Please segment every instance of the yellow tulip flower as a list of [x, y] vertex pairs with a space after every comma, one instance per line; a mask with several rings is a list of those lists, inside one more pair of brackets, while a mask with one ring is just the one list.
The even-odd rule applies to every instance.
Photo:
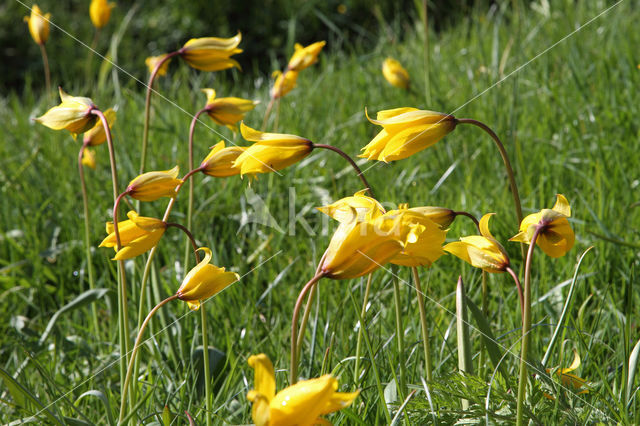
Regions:
[[395, 87], [403, 89], [408, 89], [410, 84], [410, 78], [408, 73], [397, 60], [389, 57], [384, 60], [382, 67], [382, 71], [383, 75], [388, 82]]
[[509, 240], [530, 244], [537, 225], [542, 227], [536, 242], [538, 246], [542, 249], [544, 253], [551, 257], [557, 258], [563, 256], [573, 247], [575, 240], [575, 236], [567, 218], [571, 216], [571, 208], [566, 198], [562, 194], [557, 194], [556, 203], [552, 209], [544, 209], [537, 213], [531, 214], [525, 217], [520, 224], [520, 232]]
[[256, 142], [249, 147], [238, 157], [234, 163], [234, 167], [239, 168], [241, 175], [250, 174], [254, 175], [258, 173], [267, 173], [283, 169], [297, 162], [307, 156], [313, 149], [313, 145], [311, 141], [302, 137], [288, 134], [266, 133], [255, 130], [241, 123], [241, 134], [246, 140]]
[[107, 222], [106, 229], [108, 236], [101, 242], [100, 247], [113, 247], [116, 252], [116, 254], [113, 260], [124, 260], [132, 258], [144, 253], [157, 245], [166, 230], [166, 223], [161, 220], [153, 218], [140, 216], [134, 211], [129, 211], [127, 215], [129, 219], [118, 222], [118, 230], [121, 244], [121, 248], [118, 252], [113, 222]]
[[[150, 74], [154, 71], [156, 67], [168, 54], [163, 54], [156, 56], [151, 56], [146, 58], [145, 63], [148, 69]], [[167, 73], [169, 64], [171, 61], [171, 59], [167, 59], [162, 65], [157, 72], [156, 76], [165, 76]]]
[[383, 127], [382, 131], [367, 145], [362, 149], [364, 153], [359, 157], [387, 162], [403, 159], [431, 146], [436, 143], [454, 129], [456, 125], [456, 119], [452, 116], [442, 113], [411, 108], [399, 108], [379, 112], [375, 121], [367, 116], [369, 121]]
[[288, 71], [300, 71], [316, 63], [318, 59], [318, 56], [322, 49], [326, 44], [325, 40], [324, 41], [316, 42], [308, 46], [304, 47], [298, 43], [294, 44], [295, 51], [288, 64]]
[[256, 426], [286, 426], [290, 425], [307, 426], [328, 423], [321, 416], [332, 413], [349, 406], [358, 395], [359, 391], [348, 393], [337, 392], [338, 380], [330, 375], [299, 382], [276, 393], [276, 383], [273, 365], [265, 354], [249, 356], [248, 363], [254, 370], [254, 389], [248, 392], [247, 399], [253, 403], [252, 410], [252, 418]]
[[242, 52], [242, 49], [237, 48], [241, 40], [241, 35], [239, 32], [236, 36], [229, 38], [221, 38], [211, 37], [190, 39], [183, 47], [180, 51], [180, 56], [192, 67], [204, 71], [217, 71], [235, 67], [240, 68], [238, 62], [229, 57]]
[[94, 170], [96, 169], [96, 158], [95, 151], [91, 149], [87, 148], [83, 151], [82, 161], [81, 159], [82, 164], [89, 167]]
[[209, 116], [215, 123], [229, 127], [233, 131], [237, 131], [236, 123], [244, 119], [246, 113], [254, 109], [259, 102], [236, 97], [232, 97], [216, 98], [216, 91], [212, 89], [201, 89], [207, 96], [207, 102], [205, 107]]
[[[96, 146], [101, 144], [106, 141], [106, 135], [105, 131], [104, 126], [101, 120], [98, 120], [94, 126], [88, 131], [84, 133], [83, 140], [84, 143], [90, 146]], [[110, 108], [104, 112], [104, 114], [110, 129], [116, 120], [116, 112]]]
[[274, 99], [279, 99], [287, 94], [296, 87], [297, 81], [298, 73], [299, 72], [295, 71], [288, 70], [283, 73], [280, 71], [274, 71], [272, 75], [276, 80], [270, 92], [271, 97]]
[[115, 3], [111, 3], [106, 0], [92, 0], [91, 2], [89, 11], [91, 20], [94, 26], [99, 29], [105, 26], [108, 22], [110, 18], [112, 7], [113, 9], [116, 5]]
[[203, 247], [198, 249], [205, 252], [204, 259], [190, 271], [185, 277], [180, 287], [176, 293], [179, 299], [185, 301], [191, 310], [197, 310], [200, 306], [200, 302], [218, 293], [231, 284], [239, 280], [239, 275], [233, 272], [225, 272], [225, 268], [220, 268], [209, 263], [212, 257], [212, 253], [209, 248]]
[[239, 174], [241, 170], [232, 166], [239, 156], [247, 149], [244, 147], [233, 146], [225, 147], [225, 141], [221, 141], [213, 147], [206, 158], [202, 162], [200, 165], [202, 172], [209, 176], [218, 177], [227, 177]]
[[168, 197], [173, 198], [176, 194], [176, 187], [184, 181], [177, 178], [180, 169], [177, 165], [173, 169], [162, 171], [154, 171], [141, 174], [130, 182], [125, 192], [133, 198], [142, 201], [153, 201], [163, 197]]
[[48, 39], [50, 30], [50, 26], [49, 22], [51, 17], [50, 13], [43, 14], [40, 8], [35, 3], [31, 9], [30, 16], [24, 16], [24, 22], [27, 22], [30, 33], [33, 39], [37, 44], [44, 45]]
[[60, 104], [50, 109], [42, 116], [34, 119], [36, 121], [52, 129], [57, 130], [67, 129], [75, 137], [78, 133], [82, 133], [92, 128], [97, 121], [97, 117], [90, 112], [95, 106], [90, 98], [70, 96], [59, 87], [59, 92], [61, 100]]
[[444, 246], [444, 250], [452, 254], [469, 263], [473, 266], [492, 273], [504, 272], [510, 266], [510, 262], [507, 253], [501, 244], [494, 238], [489, 229], [489, 220], [494, 213], [484, 214], [479, 223], [481, 236], [473, 235], [475, 236], [462, 237], [459, 242], [453, 242]]
[[429, 206], [423, 206], [419, 207], [413, 207], [408, 210], [419, 213], [429, 219], [436, 223], [441, 229], [445, 229], [449, 227], [456, 217], [456, 212], [450, 209], [445, 208], [441, 207]]
[[373, 198], [366, 195], [367, 190], [361, 190], [352, 196], [343, 198], [327, 206], [320, 207], [316, 208], [341, 223], [349, 224], [355, 221], [360, 222], [374, 219], [384, 214], [384, 209], [380, 203]]

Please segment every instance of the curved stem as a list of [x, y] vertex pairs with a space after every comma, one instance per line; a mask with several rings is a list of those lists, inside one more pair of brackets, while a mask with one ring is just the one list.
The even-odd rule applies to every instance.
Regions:
[[518, 293], [520, 303], [521, 311], [522, 318], [524, 318], [524, 300], [523, 289], [522, 289], [520, 281], [517, 274], [515, 272], [509, 265], [506, 269], [506, 271], [510, 274], [514, 281], [516, 285]]
[[482, 122], [472, 119], [462, 118], [464, 119], [456, 119], [457, 123], [466, 124], [470, 124], [478, 127], [485, 131], [494, 141], [499, 151], [505, 166], [510, 184], [510, 188], [513, 196], [518, 224], [522, 221], [523, 217], [522, 209], [518, 190], [513, 170], [505, 148], [501, 141], [495, 132]]
[[349, 162], [356, 172], [358, 176], [367, 189], [368, 192], [371, 197], [376, 198], [374, 194], [373, 189], [364, 176], [363, 172], [361, 170], [352, 158], [347, 154], [338, 148], [331, 145], [323, 144], [317, 144], [313, 143], [313, 148], [321, 148], [330, 150], [336, 152]]
[[148, 137], [149, 129], [150, 111], [151, 95], [153, 90], [152, 88], [156, 75], [164, 63], [173, 57], [183, 53], [179, 50], [168, 54], [161, 60], [158, 63], [152, 72], [148, 81], [146, 94], [145, 105], [144, 125], [143, 132], [141, 156], [141, 161], [139, 173], [141, 174], [144, 172], [147, 153]]
[[[89, 225], [90, 219], [88, 205], [88, 197], [84, 171], [84, 167], [82, 163], [84, 152], [88, 148], [88, 143], [83, 143], [78, 155], [78, 165], [80, 178], [83, 203], [84, 229], [84, 238], [85, 252], [87, 263], [87, 272], [89, 284], [89, 287], [92, 291], [95, 287], [95, 281], [92, 260], [90, 241], [90, 229]], [[91, 303], [92, 323], [93, 321], [94, 333], [99, 334], [98, 319], [96, 305]]]
[[291, 327], [291, 350], [290, 373], [290, 384], [292, 385], [297, 382], [297, 329], [297, 324], [301, 306], [307, 293], [320, 279], [324, 277], [324, 274], [318, 273], [309, 281], [305, 284], [298, 297], [294, 309]]
[[[207, 106], [196, 113], [191, 121], [189, 133], [188, 148], [188, 158], [189, 171], [193, 170], [194, 165], [193, 152], [193, 143], [195, 127], [196, 124], [202, 114], [208, 111]], [[194, 199], [194, 184], [193, 180], [189, 180], [188, 203], [186, 225], [188, 229], [192, 229], [192, 215]], [[184, 264], [184, 269], [188, 269], [189, 247], [189, 243], [187, 242], [185, 247]]]
[[192, 248], [193, 249], [195, 258], [197, 263], [201, 262], [200, 261], [200, 257], [198, 252], [198, 248], [195, 240], [191, 232], [184, 226], [178, 223], [168, 222], [170, 223], [166, 223], [167, 228], [168, 227], [173, 227], [177, 228], [181, 230], [186, 234]]
[[[314, 286], [309, 294], [303, 315], [301, 323], [298, 334], [298, 339], [296, 345], [297, 350], [297, 354], [299, 354], [301, 350], [304, 339], [304, 335], [310, 314], [312, 303], [314, 299], [316, 292], [316, 286]], [[316, 275], [320, 273], [322, 265], [327, 254], [327, 251], [325, 251], [319, 262], [315, 273]]]
[[39, 45], [40, 49], [42, 58], [43, 59], [43, 63], [45, 78], [47, 97], [51, 97], [51, 91], [50, 70], [49, 65], [48, 58], [44, 44], [44, 43], [40, 44]]
[[119, 252], [122, 247], [119, 231], [118, 216], [118, 210], [120, 202], [128, 193], [126, 191], [120, 194], [119, 194], [114, 203], [113, 212], [113, 220], [114, 232], [116, 240], [116, 248]]
[[454, 211], [454, 214], [457, 216], [464, 216], [469, 218], [473, 221], [476, 226], [476, 227], [480, 232], [479, 222], [475, 216], [470, 213], [463, 211]]
[[519, 426], [523, 425], [523, 416], [524, 402], [526, 390], [527, 378], [527, 357], [529, 341], [529, 331], [531, 327], [531, 287], [530, 282], [532, 255], [538, 237], [544, 226], [538, 225], [535, 230], [530, 242], [525, 264], [524, 281], [524, 300], [523, 317], [522, 336], [521, 351], [520, 366], [517, 401], [517, 413], [516, 424]]
[[432, 364], [430, 352], [429, 337], [429, 333], [425, 308], [424, 303], [424, 294], [421, 288], [421, 284], [418, 271], [416, 267], [411, 267], [414, 281], [419, 309], [420, 319], [422, 331], [423, 348], [425, 361], [425, 372], [428, 383], [432, 380]]
[[125, 416], [125, 408], [128, 385], [132, 377], [134, 361], [141, 343], [144, 332], [152, 316], [163, 306], [169, 302], [178, 298], [176, 293], [157, 304], [149, 313], [142, 324], [139, 330], [129, 362], [123, 391], [121, 397], [121, 402], [118, 425], [122, 422]]
[[[357, 383], [361, 372], [359, 372], [360, 356], [364, 325], [359, 318], [359, 324], [357, 340], [354, 371], [354, 379]], [[366, 309], [368, 302], [369, 295], [372, 282], [373, 273], [368, 273], [367, 279], [361, 312], [360, 318], [364, 319], [366, 314]]]

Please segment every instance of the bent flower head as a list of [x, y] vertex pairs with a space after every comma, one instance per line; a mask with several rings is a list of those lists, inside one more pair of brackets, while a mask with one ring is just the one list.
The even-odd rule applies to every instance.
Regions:
[[235, 67], [240, 68], [238, 62], [229, 57], [242, 52], [242, 49], [237, 48], [241, 40], [241, 35], [239, 32], [236, 36], [229, 38], [208, 37], [191, 39], [185, 44], [181, 50], [181, 57], [192, 67], [202, 71], [217, 71]]
[[36, 121], [47, 127], [56, 130], [66, 129], [75, 136], [80, 133], [86, 132], [93, 127], [97, 120], [97, 116], [92, 114], [92, 110], [95, 106], [90, 98], [70, 96], [59, 87], [59, 93], [61, 100], [60, 104], [50, 109], [42, 116], [34, 119]]
[[231, 130], [236, 131], [236, 123], [243, 120], [246, 113], [254, 109], [259, 102], [251, 100], [235, 97], [216, 98], [216, 92], [212, 89], [201, 89], [207, 96], [207, 103], [205, 107], [210, 118], [217, 124], [228, 126]]
[[121, 245], [121, 249], [117, 251], [117, 244], [114, 226], [112, 222], [107, 222], [106, 229], [108, 236], [101, 242], [100, 247], [113, 247], [116, 252], [116, 254], [113, 260], [124, 260], [132, 258], [144, 253], [157, 245], [166, 230], [166, 223], [161, 220], [155, 218], [139, 216], [135, 211], [129, 211], [127, 215], [129, 219], [127, 220], [118, 222], [118, 231]]
[[295, 51], [288, 64], [288, 70], [293, 71], [300, 71], [314, 64], [318, 61], [318, 56], [326, 44], [325, 40], [324, 41], [316, 42], [308, 46], [304, 47], [298, 43], [294, 44]]
[[227, 177], [237, 175], [240, 173], [240, 169], [233, 167], [235, 160], [247, 149], [244, 147], [233, 146], [225, 147], [225, 141], [221, 141], [213, 147], [207, 156], [200, 165], [202, 172], [207, 175], [215, 177]]
[[126, 189], [126, 193], [133, 198], [142, 201], [153, 201], [163, 197], [168, 197], [173, 198], [176, 194], [176, 187], [182, 183], [182, 180], [177, 178], [180, 168], [176, 165], [173, 169], [164, 171], [154, 171], [141, 174], [130, 182]]

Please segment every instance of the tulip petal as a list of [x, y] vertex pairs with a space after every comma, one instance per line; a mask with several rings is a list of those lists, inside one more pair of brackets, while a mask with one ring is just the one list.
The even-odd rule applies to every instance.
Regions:
[[268, 402], [272, 400], [276, 393], [275, 373], [273, 365], [268, 357], [264, 354], [249, 356], [248, 362], [250, 366], [254, 371], [254, 383], [255, 391], [264, 396]]
[[567, 217], [571, 217], [571, 209], [568, 200], [561, 194], [557, 194], [556, 202], [553, 208], [551, 209]]

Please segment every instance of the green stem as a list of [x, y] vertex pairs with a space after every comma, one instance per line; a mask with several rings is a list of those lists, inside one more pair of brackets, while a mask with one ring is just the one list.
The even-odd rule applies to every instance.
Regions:
[[356, 172], [357, 175], [361, 180], [368, 192], [371, 197], [375, 198], [375, 196], [372, 188], [364, 176], [363, 172], [361, 170], [352, 158], [347, 154], [338, 148], [331, 145], [323, 144], [317, 144], [313, 143], [313, 148], [320, 148], [330, 150], [337, 153], [345, 159], [346, 159]]
[[178, 223], [169, 222], [165, 224], [168, 227], [173, 227], [177, 228], [181, 230], [186, 234], [188, 243], [189, 242], [194, 254], [196, 260], [196, 264], [200, 262], [200, 257], [198, 251], [198, 247], [194, 237], [192, 233], [188, 229], [188, 228]]
[[517, 426], [522, 426], [524, 421], [524, 401], [526, 392], [527, 376], [527, 360], [529, 340], [529, 331], [531, 327], [531, 286], [530, 282], [532, 254], [538, 237], [544, 226], [537, 225], [531, 240], [526, 259], [524, 277], [524, 303], [523, 316], [522, 337], [521, 350], [520, 367], [518, 388], [516, 422]]
[[42, 58], [43, 59], [43, 63], [45, 78], [47, 97], [51, 97], [51, 91], [50, 70], [49, 65], [48, 58], [44, 44], [44, 43], [40, 44], [39, 45], [40, 49]]
[[[306, 326], [309, 318], [312, 305], [316, 292], [316, 286], [313, 286], [309, 294], [303, 315], [302, 321], [299, 329], [297, 342], [296, 346], [298, 355], [300, 354], [302, 346], [304, 339], [304, 334], [306, 330]], [[327, 254], [326, 250], [321, 258], [316, 269], [316, 275], [320, 273], [321, 268], [325, 258]]]
[[263, 121], [261, 128], [261, 131], [265, 132], [268, 123], [268, 119], [271, 113], [275, 100], [275, 98], [271, 97], [270, 101], [267, 107]]
[[398, 393], [399, 393], [401, 399], [404, 399], [406, 378], [406, 369], [404, 357], [404, 331], [402, 321], [402, 309], [399, 281], [396, 273], [393, 273], [393, 287], [394, 295], [395, 313], [396, 333], [396, 337], [398, 352], [398, 362], [400, 370], [399, 385]]
[[430, 70], [429, 45], [428, 22], [428, 9], [427, 0], [422, 0], [422, 19], [424, 35], [423, 48], [424, 73], [425, 81], [425, 99], [427, 105], [431, 104], [430, 87]]
[[[189, 171], [193, 170], [194, 165], [193, 145], [195, 126], [200, 116], [208, 110], [207, 106], [196, 113], [193, 118], [190, 125], [188, 145], [188, 151], [189, 159], [188, 161]], [[189, 182], [188, 202], [186, 226], [190, 230], [192, 227], [192, 215], [194, 199], [194, 183], [192, 179]], [[185, 247], [184, 262], [183, 264], [186, 271], [188, 269], [189, 249], [189, 243], [187, 240]]]
[[[355, 360], [354, 373], [354, 381], [359, 384], [359, 377], [360, 373], [359, 369], [362, 338], [363, 336], [363, 329], [364, 325], [359, 318], [359, 326], [357, 339]], [[367, 307], [370, 290], [371, 287], [373, 274], [369, 272], [367, 279], [361, 312], [360, 318], [366, 318], [366, 307]]]
[[144, 125], [143, 132], [141, 155], [141, 160], [139, 173], [142, 174], [144, 171], [146, 163], [149, 128], [151, 95], [153, 91], [152, 87], [156, 76], [158, 72], [164, 63], [173, 57], [182, 54], [181, 48], [180, 50], [167, 54], [155, 67], [150, 76], [147, 86], [145, 105]]
[[211, 426], [211, 418], [213, 417], [211, 403], [212, 405], [211, 392], [211, 379], [209, 361], [209, 354], [208, 347], [209, 349], [207, 328], [206, 309], [203, 303], [201, 309], [201, 325], [202, 331], [203, 353], [204, 373], [205, 389], [206, 425]]
[[320, 279], [324, 277], [324, 274], [318, 273], [310, 280], [305, 284], [298, 297], [293, 312], [291, 328], [291, 349], [290, 372], [290, 385], [297, 383], [297, 370], [298, 366], [297, 357], [297, 324], [300, 311], [304, 298], [309, 291]]
[[149, 313], [140, 327], [129, 362], [123, 392], [121, 396], [121, 403], [118, 424], [121, 424], [125, 416], [126, 397], [128, 386], [132, 376], [134, 362], [141, 343], [144, 332], [152, 316], [163, 306], [169, 302], [178, 298], [176, 293], [157, 304]]
[[419, 310], [422, 333], [426, 377], [428, 382], [432, 382], [432, 362], [430, 353], [429, 334], [426, 312], [424, 304], [424, 294], [421, 288], [421, 284], [418, 271], [416, 267], [411, 267], [413, 276]]
[[[88, 197], [84, 171], [82, 160], [84, 152], [88, 148], [88, 143], [83, 143], [78, 156], [78, 165], [81, 184], [83, 203], [84, 229], [84, 238], [85, 252], [87, 263], [87, 272], [89, 284], [89, 287], [92, 291], [95, 287], [95, 281], [92, 260], [90, 240], [90, 228], [89, 224], [90, 220], [88, 204]], [[99, 330], [96, 303], [91, 304], [92, 321], [95, 335], [100, 335]]]
[[521, 310], [521, 313], [523, 319], [524, 317], [524, 296], [522, 287], [519, 279], [518, 276], [513, 269], [509, 266], [506, 266], [506, 271], [510, 274], [514, 281], [516, 285], [518, 293]]

